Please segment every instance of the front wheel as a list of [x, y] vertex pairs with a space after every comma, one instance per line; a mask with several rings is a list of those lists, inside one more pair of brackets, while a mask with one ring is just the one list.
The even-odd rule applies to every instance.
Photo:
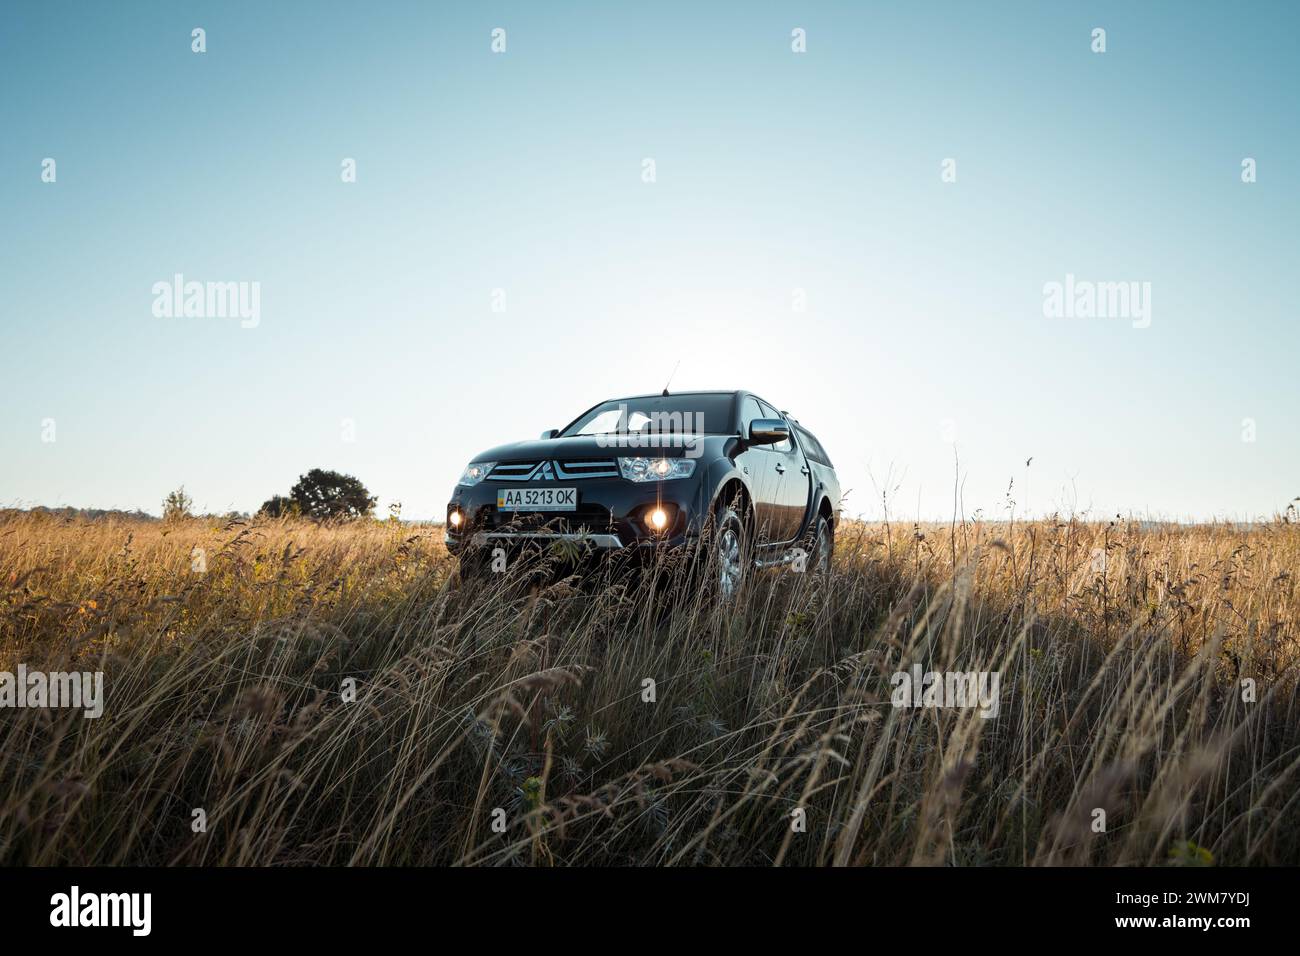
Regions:
[[805, 549], [808, 556], [807, 569], [818, 581], [826, 581], [830, 576], [834, 546], [834, 532], [833, 527], [824, 515], [819, 515], [805, 542]]
[[479, 549], [467, 550], [458, 555], [458, 578], [461, 585], [466, 586], [476, 583], [481, 583], [489, 577], [490, 571], [490, 561]]
[[710, 568], [712, 581], [722, 602], [729, 603], [739, 591], [749, 570], [749, 545], [747, 528], [740, 511], [732, 504], [719, 509], [714, 525]]

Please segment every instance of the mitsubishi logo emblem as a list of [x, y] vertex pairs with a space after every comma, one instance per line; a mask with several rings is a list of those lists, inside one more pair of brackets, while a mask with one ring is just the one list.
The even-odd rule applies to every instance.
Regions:
[[542, 461], [531, 477], [534, 480], [556, 480], [551, 461]]

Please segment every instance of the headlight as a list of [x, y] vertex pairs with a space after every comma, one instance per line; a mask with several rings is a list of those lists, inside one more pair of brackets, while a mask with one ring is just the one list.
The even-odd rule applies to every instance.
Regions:
[[657, 458], [635, 457], [618, 459], [620, 472], [624, 479], [636, 482], [645, 482], [684, 478], [690, 477], [693, 473], [696, 459], [682, 458]]
[[495, 462], [473, 462], [466, 467], [457, 484], [468, 487], [476, 485], [488, 475], [496, 464]]

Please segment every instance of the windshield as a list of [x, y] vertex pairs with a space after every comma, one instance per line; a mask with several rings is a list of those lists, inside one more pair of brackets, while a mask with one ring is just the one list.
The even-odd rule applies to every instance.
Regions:
[[730, 394], [682, 394], [676, 395], [614, 400], [591, 409], [561, 433], [563, 437], [627, 434], [641, 435], [654, 434], [731, 434], [735, 431], [732, 410], [734, 396]]

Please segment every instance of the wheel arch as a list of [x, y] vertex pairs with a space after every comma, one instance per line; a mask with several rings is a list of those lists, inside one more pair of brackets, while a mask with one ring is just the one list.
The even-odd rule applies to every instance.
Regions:
[[824, 489], [819, 489], [820, 500], [816, 512], [817, 515], [826, 519], [833, 529], [835, 528], [836, 520], [834, 508], [829, 498]]
[[740, 474], [734, 472], [723, 476], [718, 483], [711, 500], [708, 513], [714, 514], [722, 503], [730, 501], [732, 497], [738, 495], [743, 503], [744, 512], [742, 519], [751, 531], [754, 519], [754, 509], [752, 492], [748, 484]]

